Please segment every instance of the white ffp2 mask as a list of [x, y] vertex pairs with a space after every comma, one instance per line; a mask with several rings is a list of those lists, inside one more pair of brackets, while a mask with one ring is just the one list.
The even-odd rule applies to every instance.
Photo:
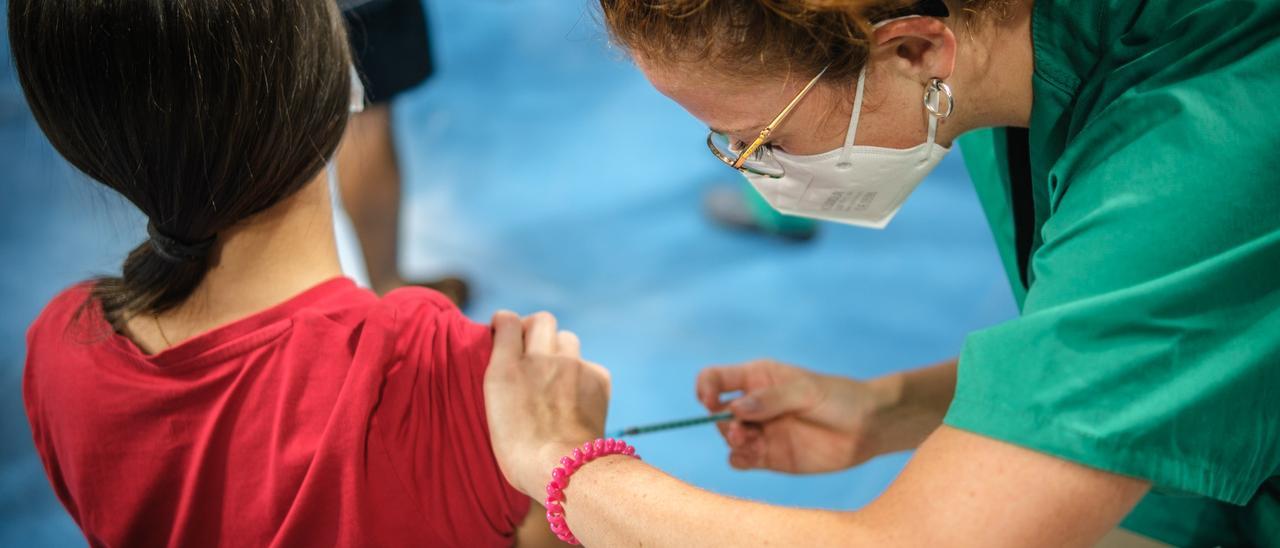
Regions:
[[935, 143], [938, 116], [929, 115], [927, 142], [905, 149], [853, 145], [862, 106], [866, 71], [865, 66], [858, 78], [853, 108], [844, 145], [839, 149], [815, 155], [794, 155], [774, 150], [772, 154], [785, 172], [780, 178], [748, 173], [747, 179], [772, 207], [785, 214], [878, 229], [884, 228], [896, 214], [910, 194], [937, 165], [950, 149]]

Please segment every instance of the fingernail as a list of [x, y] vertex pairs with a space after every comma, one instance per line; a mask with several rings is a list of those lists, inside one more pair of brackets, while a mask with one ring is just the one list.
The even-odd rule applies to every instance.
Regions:
[[761, 407], [760, 401], [753, 397], [745, 396], [731, 402], [736, 411], [747, 413], [753, 413], [759, 411]]

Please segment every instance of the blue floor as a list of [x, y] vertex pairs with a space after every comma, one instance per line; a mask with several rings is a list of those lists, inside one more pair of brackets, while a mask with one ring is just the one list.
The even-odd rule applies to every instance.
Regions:
[[[824, 224], [819, 239], [797, 246], [718, 229], [700, 215], [701, 194], [712, 185], [734, 183], [736, 175], [713, 160], [703, 144], [706, 129], [646, 85], [638, 71], [609, 45], [588, 4], [555, 0], [475, 0], [431, 5], [439, 74], [397, 105], [396, 120], [407, 175], [404, 260], [410, 274], [461, 272], [473, 281], [476, 299], [470, 313], [482, 321], [495, 309], [550, 310], [582, 337], [588, 357], [612, 368], [615, 386], [610, 427], [699, 414], [692, 383], [701, 367], [768, 356], [830, 372], [866, 377], [940, 360], [956, 353], [966, 332], [1013, 317], [1014, 306], [988, 230], [958, 154], [950, 155], [884, 232]], [[71, 282], [116, 268], [126, 249], [142, 240], [142, 223], [119, 200], [91, 186], [56, 157], [29, 117], [9, 62], [0, 63], [0, 190], [0, 303], [0, 491], [0, 546], [83, 545], [82, 538], [51, 494], [32, 448], [19, 394], [25, 329], [47, 299]], [[711, 426], [635, 439], [646, 460], [696, 485], [724, 493], [782, 504], [853, 509], [874, 498], [897, 474], [906, 456], [883, 457], [852, 471], [812, 478], [729, 470], [724, 447]]]

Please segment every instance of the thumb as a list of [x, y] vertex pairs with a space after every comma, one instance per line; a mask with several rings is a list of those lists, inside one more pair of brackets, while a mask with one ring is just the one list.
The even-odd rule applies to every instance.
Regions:
[[786, 414], [804, 411], [813, 406], [817, 395], [810, 382], [792, 382], [760, 389], [747, 394], [731, 402], [729, 408], [737, 419], [756, 422], [767, 421]]
[[492, 323], [494, 332], [493, 339], [493, 346], [490, 365], [509, 364], [517, 362], [521, 359], [524, 353], [523, 332], [523, 326], [519, 317], [510, 311], [500, 311], [493, 316]]

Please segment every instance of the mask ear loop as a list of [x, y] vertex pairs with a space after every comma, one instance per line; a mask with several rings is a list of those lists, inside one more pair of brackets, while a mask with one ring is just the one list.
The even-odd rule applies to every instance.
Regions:
[[853, 166], [848, 160], [851, 153], [856, 136], [856, 134], [862, 108], [865, 85], [866, 63], [859, 72], [858, 80], [856, 86], [855, 98], [849, 124], [839, 160], [836, 167], [840, 169], [848, 169]]
[[[940, 79], [934, 78], [926, 85], [924, 98], [925, 106], [930, 115], [928, 130], [928, 144], [933, 145], [936, 141], [936, 132], [938, 121], [946, 119], [951, 113], [954, 107], [954, 99], [950, 87]], [[860, 71], [856, 88], [854, 106], [841, 155], [836, 167], [842, 169], [848, 169], [853, 166], [848, 160], [855, 138], [863, 100], [865, 80], [868, 61]], [[947, 107], [945, 111], [939, 111], [937, 107], [933, 105], [931, 100], [932, 96], [939, 92], [943, 93], [947, 101]], [[906, 15], [874, 23], [873, 29], [894, 21], [922, 17], [921, 15]], [[928, 146], [929, 151], [924, 160], [931, 158], [933, 146]]]
[[[865, 77], [870, 60], [869, 55], [859, 73], [858, 81], [856, 85], [855, 99], [848, 129], [840, 157], [836, 167], [840, 169], [849, 169], [853, 166], [849, 161], [855, 139], [862, 106], [865, 86]], [[922, 17], [921, 15], [905, 15], [903, 16], [876, 22], [872, 28], [877, 28], [894, 21]], [[932, 140], [933, 130], [931, 125], [930, 134]]]

